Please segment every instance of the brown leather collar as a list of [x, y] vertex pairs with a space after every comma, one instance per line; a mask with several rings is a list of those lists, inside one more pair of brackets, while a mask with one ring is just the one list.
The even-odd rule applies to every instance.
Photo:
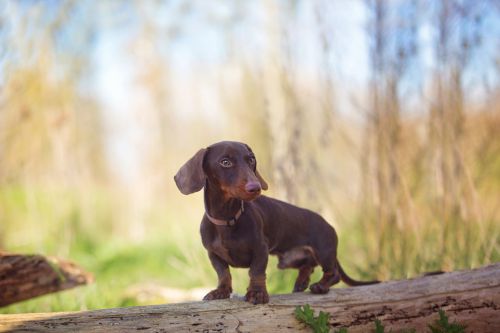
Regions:
[[245, 201], [241, 200], [241, 206], [237, 213], [236, 213], [235, 217], [229, 220], [224, 220], [215, 218], [209, 215], [210, 214], [206, 211], [205, 210], [205, 214], [210, 221], [214, 224], [224, 226], [234, 226], [237, 220], [240, 218], [244, 211], [244, 202]]

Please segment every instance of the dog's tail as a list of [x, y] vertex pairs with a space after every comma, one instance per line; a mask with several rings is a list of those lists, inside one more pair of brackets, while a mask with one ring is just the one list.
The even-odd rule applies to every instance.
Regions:
[[337, 259], [337, 265], [339, 273], [340, 273], [341, 279], [343, 282], [350, 286], [357, 286], [370, 285], [379, 283], [381, 282], [377, 280], [367, 281], [358, 281], [353, 279], [347, 275], [340, 264], [340, 263]]

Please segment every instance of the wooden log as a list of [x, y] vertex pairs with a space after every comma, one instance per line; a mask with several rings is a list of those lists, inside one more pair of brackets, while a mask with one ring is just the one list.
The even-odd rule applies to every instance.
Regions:
[[417, 278], [410, 280], [392, 281], [370, 286], [336, 289], [331, 290], [328, 295], [313, 295], [309, 293], [302, 293], [272, 296], [269, 304], [254, 306], [239, 299], [111, 309], [68, 313], [21, 314], [13, 315], [0, 315], [0, 332], [25, 332], [29, 331], [44, 332], [220, 332], [311, 332], [311, 329], [300, 323], [294, 317], [293, 312], [297, 305], [311, 304], [312, 309], [325, 311], [331, 314], [329, 324], [334, 328], [347, 327], [349, 332], [373, 332], [375, 318], [380, 319], [388, 331], [398, 332], [402, 329], [414, 328], [418, 332], [427, 332], [427, 325], [438, 318], [438, 310], [443, 308], [451, 321], [457, 321], [468, 326], [466, 332], [500, 332], [500, 263], [478, 269]]
[[39, 255], [24, 255], [0, 253], [0, 307], [42, 295], [71, 288], [88, 283], [92, 281], [92, 276], [72, 262], [67, 261], [51, 257], [46, 257]]

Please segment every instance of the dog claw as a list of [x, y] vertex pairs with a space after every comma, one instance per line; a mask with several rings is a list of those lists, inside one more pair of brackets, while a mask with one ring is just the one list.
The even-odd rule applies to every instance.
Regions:
[[295, 284], [293, 291], [294, 293], [298, 292], [302, 292], [307, 289], [308, 285], [307, 283], [302, 283], [304, 284]]
[[227, 289], [221, 289], [217, 288], [209, 292], [203, 299], [204, 300], [209, 300], [226, 299], [230, 297], [231, 291]]
[[262, 290], [254, 291], [256, 290], [251, 290], [246, 293], [245, 297], [245, 301], [246, 301], [255, 305], [258, 304], [264, 304], [269, 302], [269, 296], [266, 290]]
[[316, 294], [324, 294], [328, 293], [330, 288], [323, 285], [319, 283], [315, 283], [311, 285], [309, 289], [310, 289], [311, 293]]

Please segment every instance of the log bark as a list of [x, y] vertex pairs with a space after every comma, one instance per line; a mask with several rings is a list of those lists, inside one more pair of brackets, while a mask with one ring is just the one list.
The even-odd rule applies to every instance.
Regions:
[[92, 276], [72, 262], [67, 261], [51, 257], [46, 257], [39, 255], [24, 255], [0, 253], [0, 307], [42, 295], [71, 288], [88, 283], [92, 281]]
[[410, 280], [392, 281], [370, 286], [336, 289], [332, 289], [328, 295], [313, 295], [309, 293], [302, 293], [272, 296], [269, 304], [254, 306], [239, 299], [111, 309], [68, 313], [0, 315], [0, 332], [22, 332], [31, 331], [70, 332], [268, 332], [311, 332], [312, 330], [296, 320], [293, 314], [296, 305], [310, 304], [313, 309], [329, 312], [331, 316], [329, 323], [333, 331], [341, 327], [347, 327], [349, 333], [360, 332], [372, 332], [374, 328], [374, 320], [378, 318], [386, 326], [386, 331], [398, 332], [402, 329], [414, 328], [418, 332], [428, 332], [427, 325], [437, 319], [439, 309], [444, 309], [450, 320], [467, 325], [466, 332], [500, 332], [500, 263], [473, 270], [453, 272], [439, 275], [421, 277]]

